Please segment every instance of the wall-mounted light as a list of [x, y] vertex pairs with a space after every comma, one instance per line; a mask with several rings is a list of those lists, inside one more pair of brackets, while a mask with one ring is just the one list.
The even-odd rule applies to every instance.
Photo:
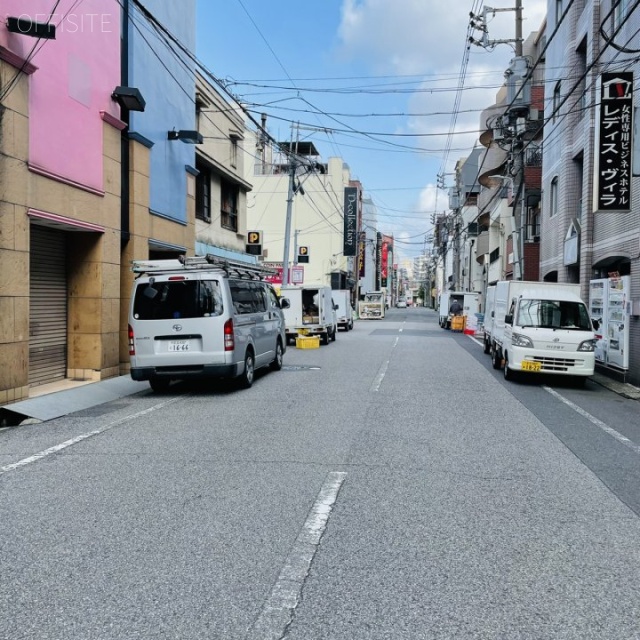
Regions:
[[141, 93], [136, 87], [117, 86], [112, 95], [112, 99], [118, 102], [121, 107], [130, 111], [144, 111], [146, 103]]
[[195, 130], [180, 130], [176, 131], [175, 129], [168, 132], [168, 140], [180, 140], [185, 143], [190, 144], [202, 144], [204, 140], [202, 134]]

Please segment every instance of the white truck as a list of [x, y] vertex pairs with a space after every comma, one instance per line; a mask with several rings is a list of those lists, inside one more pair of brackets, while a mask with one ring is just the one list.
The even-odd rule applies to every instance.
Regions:
[[331, 287], [323, 285], [306, 285], [302, 286], [281, 286], [280, 297], [289, 300], [289, 306], [284, 312], [286, 339], [288, 344], [294, 342], [298, 335], [311, 336], [319, 336], [323, 345], [336, 340], [337, 328], [336, 312], [333, 301]]
[[451, 316], [449, 310], [454, 300], [457, 300], [463, 308], [463, 315], [467, 317], [468, 321], [472, 320], [475, 322], [479, 307], [479, 293], [475, 292], [453, 291], [445, 291], [440, 294], [439, 301], [439, 325], [445, 329], [450, 329], [451, 325]]
[[593, 375], [595, 366], [595, 335], [587, 306], [580, 296], [580, 284], [516, 281], [500, 281], [496, 283], [494, 316], [491, 337], [491, 352], [493, 368], [503, 370], [505, 379], [512, 379], [518, 372], [528, 372], [570, 376], [579, 384], [583, 384], [589, 376]]
[[359, 315], [360, 319], [381, 319], [385, 317], [386, 301], [386, 296], [384, 291], [373, 291], [364, 294], [364, 299], [359, 302]]
[[495, 297], [496, 285], [491, 285], [487, 287], [485, 298], [485, 307], [483, 327], [483, 333], [484, 353], [487, 354], [491, 353], [492, 336], [495, 308]]
[[337, 326], [347, 331], [352, 330], [354, 325], [353, 320], [354, 316], [352, 303], [351, 300], [351, 291], [347, 289], [342, 290], [332, 290], [332, 294], [334, 302], [337, 307], [336, 311], [337, 317]]

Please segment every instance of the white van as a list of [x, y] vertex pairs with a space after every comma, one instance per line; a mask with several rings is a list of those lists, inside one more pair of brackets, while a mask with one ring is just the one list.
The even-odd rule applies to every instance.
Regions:
[[595, 335], [586, 304], [580, 297], [580, 285], [567, 283], [512, 281], [499, 281], [496, 285], [494, 323], [492, 329], [492, 362], [495, 369], [502, 368], [506, 379], [511, 379], [521, 372], [539, 373], [573, 377], [575, 381], [581, 384], [594, 373], [595, 361]]
[[131, 377], [135, 380], [148, 380], [154, 392], [165, 392], [173, 380], [199, 377], [236, 378], [242, 387], [248, 388], [253, 384], [255, 369], [268, 366], [275, 370], [281, 370], [286, 346], [283, 310], [288, 304], [279, 299], [271, 285], [261, 280], [268, 271], [259, 266], [207, 256], [175, 260], [133, 261], [133, 270], [137, 275], [131, 295], [128, 332]]
[[342, 290], [332, 290], [333, 301], [337, 307], [336, 311], [337, 317], [337, 326], [347, 331], [353, 329], [354, 323], [353, 316], [354, 318], [353, 308], [351, 300], [351, 291], [347, 289]]

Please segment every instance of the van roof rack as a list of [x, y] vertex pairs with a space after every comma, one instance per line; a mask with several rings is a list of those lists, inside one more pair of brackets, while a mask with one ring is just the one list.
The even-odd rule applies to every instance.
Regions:
[[261, 279], [269, 275], [274, 275], [278, 272], [263, 266], [219, 257], [211, 254], [204, 256], [181, 256], [177, 259], [153, 260], [132, 260], [132, 271], [140, 275], [154, 273], [169, 273], [179, 271], [202, 271], [221, 270], [228, 275], [232, 273], [241, 277], [246, 277], [252, 279]]

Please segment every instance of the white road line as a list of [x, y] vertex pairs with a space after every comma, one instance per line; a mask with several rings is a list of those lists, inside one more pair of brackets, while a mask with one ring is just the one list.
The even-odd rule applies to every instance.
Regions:
[[611, 427], [602, 421], [592, 415], [551, 388], [543, 385], [543, 389], [571, 408], [608, 434], [632, 450], [636, 453], [640, 454], [640, 447]]
[[126, 422], [163, 408], [184, 398], [186, 396], [182, 395], [131, 415], [122, 418], [90, 432], [78, 436], [14, 463], [0, 467], [0, 475], [22, 467], [37, 461], [74, 445], [87, 439], [105, 432]]
[[387, 370], [390, 361], [388, 360], [383, 363], [378, 372], [370, 388], [370, 392], [378, 392]]
[[[543, 385], [542, 388], [568, 406], [612, 437], [638, 454], [640, 454], [640, 445], [636, 444], [626, 437], [576, 404], [566, 398], [550, 387]], [[480, 346], [484, 345], [473, 338]]]
[[[382, 382], [386, 374], [387, 369], [391, 359], [387, 359], [381, 366], [369, 390], [371, 392], [378, 392]], [[394, 349], [398, 343], [400, 337], [396, 337], [391, 349]]]
[[347, 475], [345, 472], [329, 472], [303, 526], [286, 560], [275, 584], [258, 617], [246, 634], [245, 640], [256, 640], [279, 639], [283, 637], [293, 618], [294, 612], [300, 601], [302, 590], [312, 562], [318, 549], [330, 515], [340, 489]]

